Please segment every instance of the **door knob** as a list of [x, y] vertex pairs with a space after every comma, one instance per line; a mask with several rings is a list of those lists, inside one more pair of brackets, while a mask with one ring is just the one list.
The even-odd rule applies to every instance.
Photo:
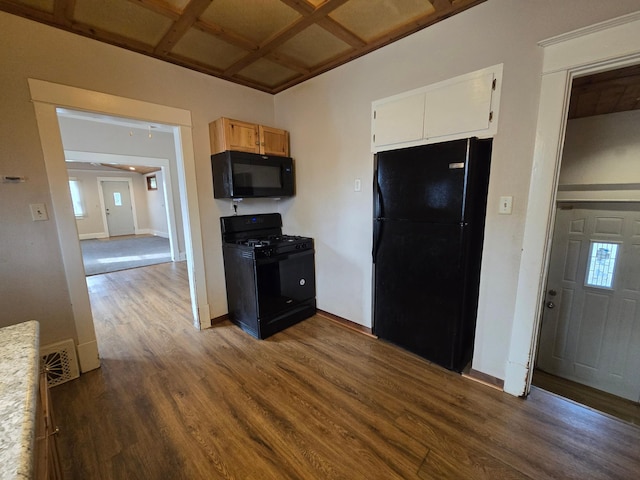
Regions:
[[555, 305], [552, 301], [548, 301], [550, 302], [547, 302], [546, 307], [550, 309], [552, 309], [556, 306]]

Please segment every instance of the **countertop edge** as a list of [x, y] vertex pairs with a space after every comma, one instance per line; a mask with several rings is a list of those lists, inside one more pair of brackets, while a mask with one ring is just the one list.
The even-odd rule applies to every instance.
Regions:
[[0, 428], [0, 478], [4, 480], [19, 479], [31, 479], [33, 472], [33, 458], [36, 427], [35, 423], [38, 389], [39, 359], [39, 325], [37, 321], [29, 321], [0, 329], [0, 369], [5, 377], [0, 382], [0, 417], [2, 421]]

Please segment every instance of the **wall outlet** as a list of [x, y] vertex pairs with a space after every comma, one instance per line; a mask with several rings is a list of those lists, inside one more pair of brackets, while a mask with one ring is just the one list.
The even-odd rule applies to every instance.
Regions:
[[39, 203], [37, 204], [30, 204], [30, 209], [33, 222], [34, 221], [41, 221], [48, 220], [48, 215], [45, 203]]
[[499, 214], [506, 214], [508, 215], [512, 214], [512, 209], [513, 197], [511, 196], [501, 196], [500, 199], [499, 210]]

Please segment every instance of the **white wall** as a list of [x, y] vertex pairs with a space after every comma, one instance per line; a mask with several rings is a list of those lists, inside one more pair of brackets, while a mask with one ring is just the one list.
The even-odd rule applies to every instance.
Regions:
[[133, 186], [132, 194], [136, 210], [137, 228], [146, 232], [152, 228], [149, 215], [149, 207], [147, 199], [146, 180], [144, 176], [136, 173], [119, 172], [115, 171], [87, 170], [72, 168], [73, 162], [68, 165], [69, 177], [75, 177], [79, 182], [87, 215], [81, 218], [76, 218], [78, 233], [81, 239], [96, 238], [103, 238], [108, 237], [99, 196], [99, 184], [98, 177], [113, 177], [132, 180]]
[[567, 126], [559, 183], [564, 186], [572, 185], [625, 184], [640, 184], [640, 110], [636, 110], [569, 120]]
[[[371, 237], [373, 156], [370, 152], [371, 101], [500, 63], [504, 63], [499, 132], [494, 142], [478, 318], [473, 368], [496, 377], [504, 378], [514, 314], [514, 308], [538, 108], [542, 52], [536, 42], [555, 35], [640, 9], [640, 1], [604, 2], [596, 0], [530, 1], [491, 0], [336, 69], [276, 95], [276, 121], [291, 131], [292, 152], [297, 161], [297, 198], [284, 204], [285, 224], [316, 237], [318, 302], [320, 308], [367, 326], [371, 323]], [[498, 215], [498, 202], [501, 195], [510, 195], [514, 198], [513, 215]], [[352, 191], [355, 178], [362, 178], [363, 192]]]
[[0, 144], [0, 175], [26, 175], [28, 182], [17, 184], [0, 184], [0, 327], [35, 318], [41, 322], [41, 343], [45, 344], [68, 338], [77, 338], [66, 280], [58, 240], [55, 216], [48, 221], [32, 222], [29, 210], [29, 203], [45, 203], [51, 212], [51, 198], [34, 110], [26, 79], [32, 78], [184, 109], [191, 111], [198, 192], [208, 288], [207, 296], [214, 316], [225, 314], [226, 306], [219, 226], [220, 204], [213, 200], [208, 123], [223, 115], [269, 125], [274, 123], [274, 108], [272, 96], [179, 67], [8, 14], [0, 11], [0, 30], [2, 34], [0, 45], [0, 130], [3, 134]]
[[145, 176], [145, 186], [148, 177], [156, 176], [157, 190], [146, 190], [147, 206], [147, 210], [149, 221], [149, 231], [154, 235], [169, 238], [169, 232], [167, 220], [167, 208], [165, 202], [165, 177], [161, 169]]

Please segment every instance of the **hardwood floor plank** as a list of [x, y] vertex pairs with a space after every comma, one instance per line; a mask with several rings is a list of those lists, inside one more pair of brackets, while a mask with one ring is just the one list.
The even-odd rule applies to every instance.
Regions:
[[579, 478], [636, 479], [640, 470], [640, 430], [535, 388], [527, 399], [516, 398], [433, 365], [423, 359], [387, 343], [344, 328], [322, 317], [312, 317], [265, 340], [256, 340], [226, 320], [203, 332], [192, 327], [186, 269], [183, 264], [166, 264], [90, 277], [88, 282], [103, 367], [51, 389], [61, 433], [58, 440], [66, 479], [236, 479], [240, 480], [373, 479], [514, 479]]

